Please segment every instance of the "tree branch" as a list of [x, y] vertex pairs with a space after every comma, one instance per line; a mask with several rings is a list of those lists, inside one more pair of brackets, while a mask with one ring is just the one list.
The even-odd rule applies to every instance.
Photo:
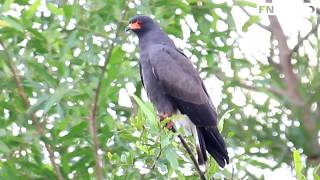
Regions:
[[[177, 135], [181, 142], [184, 147], [189, 155], [199, 175], [201, 180], [206, 180], [206, 178], [203, 173], [202, 171], [201, 171], [196, 159], [193, 154], [192, 151], [185, 140], [181, 135], [182, 134], [179, 134]], [[176, 133], [177, 131], [173, 126], [171, 130]]]
[[[107, 66], [111, 57], [113, 49], [114, 49], [115, 45], [115, 41], [113, 41], [110, 46], [108, 52], [105, 57], [105, 61], [103, 66], [101, 75], [100, 75], [98, 84], [96, 88], [94, 97], [93, 102], [88, 120], [89, 120], [89, 127], [92, 137], [94, 152], [96, 163], [95, 162], [96, 175], [98, 180], [102, 180], [104, 179], [103, 170], [103, 162], [102, 157], [98, 154], [100, 144], [98, 139], [96, 122], [97, 110], [100, 93], [102, 82], [104, 78], [104, 76], [106, 72]], [[125, 8], [123, 11], [121, 18], [117, 25], [116, 36], [114, 37], [118, 37], [121, 30], [121, 25], [126, 13], [127, 9]]]
[[[18, 73], [16, 68], [12, 62], [8, 51], [2, 40], [0, 40], [0, 44], [2, 47], [4, 52], [5, 58], [5, 62], [9, 68], [14, 78], [14, 79], [18, 92], [19, 95], [22, 99], [26, 110], [30, 108], [30, 102], [26, 94], [20, 77]], [[53, 146], [52, 148], [49, 143], [44, 142], [45, 148], [48, 152], [50, 161], [55, 171], [56, 177], [57, 175], [58, 180], [64, 180], [64, 178], [60, 170], [59, 166], [55, 161]], [[31, 113], [31, 118], [32, 122], [35, 126], [37, 133], [40, 137], [44, 135], [44, 131], [43, 127], [39, 124], [36, 117], [34, 113]]]
[[[159, 159], [162, 153], [162, 147], [160, 142], [159, 144], [159, 149], [160, 149], [158, 154], [155, 160], [154, 161], [154, 162], [151, 168], [151, 173], [153, 171], [156, 165], [156, 163]], [[161, 135], [159, 137], [161, 142]]]
[[286, 96], [286, 91], [282, 89], [274, 87], [269, 87], [271, 88], [266, 87], [262, 87], [260, 88], [255, 86], [251, 86], [246, 84], [242, 82], [239, 82], [239, 85], [244, 88], [250, 90], [261, 92], [263, 88], [264, 90], [265, 88], [268, 92], [269, 91], [274, 94], [280, 96]]
[[[318, 142], [318, 133], [317, 126], [315, 120], [311, 118], [310, 113], [310, 107], [301, 96], [298, 91], [298, 86], [300, 83], [298, 80], [297, 76], [293, 71], [293, 67], [291, 62], [292, 56], [291, 51], [288, 46], [286, 37], [280, 24], [277, 17], [273, 15], [269, 15], [269, 17], [271, 32], [275, 38], [278, 42], [279, 56], [281, 71], [284, 75], [283, 83], [287, 86], [286, 90], [288, 95], [293, 102], [299, 102], [302, 104], [298, 107], [302, 108], [302, 117], [301, 119], [303, 123], [303, 127], [305, 131], [308, 135], [310, 139], [308, 145], [311, 150], [310, 156], [320, 156], [318, 149], [320, 149], [320, 146]], [[271, 2], [271, 0], [266, 0], [267, 2]]]
[[[270, 31], [270, 27], [258, 22], [258, 23], [255, 24], [257, 25], [264, 29], [268, 31]], [[238, 6], [247, 16], [251, 17], [252, 15], [242, 6]], [[233, 0], [233, 3], [236, 4], [236, 0]]]
[[305, 40], [307, 40], [309, 36], [317, 31], [319, 24], [320, 18], [318, 18], [317, 21], [316, 25], [311, 29], [309, 33], [306, 34], [303, 38], [299, 39], [299, 40], [295, 46], [291, 51], [290, 54], [291, 52], [291, 57], [293, 53], [297, 51], [298, 51], [299, 48]]
[[269, 16], [270, 23], [270, 27], [271, 31], [275, 38], [278, 42], [279, 55], [280, 63], [281, 70], [284, 75], [284, 83], [286, 84], [289, 97], [295, 102], [303, 102], [297, 90], [298, 80], [295, 73], [293, 72], [293, 68], [291, 62], [291, 51], [288, 46], [286, 37], [280, 24], [276, 16]]

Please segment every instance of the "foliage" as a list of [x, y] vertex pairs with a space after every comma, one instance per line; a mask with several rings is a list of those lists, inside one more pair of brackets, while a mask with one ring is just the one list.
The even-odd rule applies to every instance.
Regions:
[[[207, 177], [225, 178], [259, 178], [250, 173], [249, 167], [274, 170], [285, 164], [295, 168], [299, 180], [303, 175], [299, 156], [295, 150], [292, 158], [291, 152], [295, 148], [303, 151], [303, 157], [317, 155], [309, 140], [314, 137], [304, 128], [304, 111], [287, 96], [277, 93], [279, 89], [284, 91], [287, 85], [274, 61], [276, 55], [270, 53], [270, 57], [264, 57], [267, 62], [251, 58], [245, 54], [239, 55], [240, 48], [239, 41], [242, 30], [250, 32], [250, 28], [261, 20], [255, 16], [249, 17], [241, 27], [237, 27], [232, 9], [237, 6], [254, 7], [251, 2], [239, 1], [235, 4], [188, 0], [184, 1], [156, 0], [131, 1], [117, 0], [70, 1], [52, 1], [2, 0], [0, 6], [0, 91], [0, 179], [89, 179], [100, 176], [96, 170], [100, 155], [103, 167], [102, 177], [109, 179], [148, 179], [152, 178], [165, 179], [177, 176], [181, 179], [197, 179], [198, 177], [188, 156], [174, 133], [167, 130], [159, 122], [152, 106], [144, 97], [137, 64], [138, 57], [135, 38], [124, 31], [128, 19], [139, 12], [154, 15], [166, 32], [177, 41], [181, 42], [180, 47], [195, 63], [203, 78], [212, 81], [213, 75], [222, 81], [222, 103], [217, 107], [223, 128], [222, 134], [226, 139], [231, 157], [231, 165], [225, 169], [219, 169], [211, 158]], [[319, 120], [319, 58], [309, 66], [310, 53], [298, 51], [293, 54], [296, 62], [292, 65], [299, 76], [298, 91], [309, 109], [310, 118], [316, 122], [316, 130], [320, 128]], [[310, 52], [319, 55], [319, 39], [306, 41], [315, 51]], [[235, 96], [243, 97], [244, 103], [237, 102]], [[304, 169], [311, 169], [317, 166], [308, 163]], [[240, 75], [249, 72], [245, 79]], [[273, 40], [269, 47], [275, 49]], [[257, 97], [264, 97], [262, 104]], [[188, 139], [190, 147], [192, 141]]]
[[[304, 176], [303, 173], [303, 166], [300, 154], [298, 150], [294, 150], [293, 153], [294, 164], [296, 177], [297, 180], [305, 180], [306, 178], [305, 174]], [[320, 165], [317, 166], [319, 167], [314, 168], [312, 177], [316, 180], [320, 179], [320, 175], [319, 177], [318, 172]]]
[[298, 150], [294, 150], [293, 155], [295, 170], [297, 179], [300, 180], [304, 180], [305, 178], [302, 174], [302, 166], [300, 154]]

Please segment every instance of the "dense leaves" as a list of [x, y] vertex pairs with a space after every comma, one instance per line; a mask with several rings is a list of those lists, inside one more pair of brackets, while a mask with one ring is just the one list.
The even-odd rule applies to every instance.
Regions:
[[[285, 94], [286, 87], [277, 58], [275, 40], [270, 40], [270, 54], [260, 59], [241, 52], [240, 42], [243, 31], [247, 32], [261, 20], [259, 16], [250, 16], [239, 28], [236, 24], [237, 20], [232, 10], [238, 7], [255, 8], [255, 3], [240, 0], [235, 3], [187, 0], [183, 1], [160, 0], [126, 1], [122, 0], [68, 1], [25, 1], [2, 0], [0, 6], [0, 91], [0, 179], [90, 179], [94, 177], [109, 179], [167, 179], [171, 177], [198, 179], [198, 176], [188, 155], [180, 144], [175, 134], [162, 127], [164, 123], [159, 122], [152, 106], [146, 99], [140, 80], [137, 63], [138, 55], [136, 50], [137, 39], [130, 34], [124, 32], [128, 19], [139, 12], [148, 15], [152, 14], [175, 42], [195, 64], [208, 85], [213, 88], [215, 98], [221, 93], [222, 102], [215, 100], [221, 121], [219, 127], [226, 140], [231, 159], [231, 165], [224, 169], [220, 169], [211, 158], [207, 177], [225, 178], [257, 178], [250, 168], [273, 170], [282, 167], [295, 169], [298, 178], [303, 179], [306, 172], [312, 171], [312, 177], [317, 178], [317, 167], [311, 158], [320, 158], [319, 149], [314, 149], [319, 134], [315, 137], [306, 130], [305, 111]], [[315, 132], [319, 133], [319, 96], [319, 39], [311, 32], [310, 39], [305, 41], [314, 51], [301, 50], [294, 52], [292, 57], [294, 71], [298, 76], [297, 91], [308, 109], [309, 118], [316, 123]], [[102, 159], [102, 177], [97, 172], [98, 156]], [[192, 140], [188, 139], [189, 145], [193, 147]], [[308, 163], [303, 167], [306, 157]], [[96, 108], [92, 105], [96, 102]]]

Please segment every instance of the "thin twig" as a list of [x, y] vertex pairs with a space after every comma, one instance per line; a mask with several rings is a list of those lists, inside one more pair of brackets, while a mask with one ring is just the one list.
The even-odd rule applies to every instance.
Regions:
[[[196, 159], [193, 154], [191, 149], [188, 145], [184, 138], [183, 138], [181, 134], [179, 134], [177, 135], [181, 142], [184, 147], [189, 155], [199, 175], [201, 180], [206, 180], [206, 178], [203, 173], [202, 171], [201, 171]], [[173, 126], [171, 130], [176, 133], [177, 131]]]
[[286, 91], [282, 89], [274, 87], [269, 87], [271, 88], [266, 87], [262, 87], [260, 88], [255, 86], [251, 86], [244, 83], [240, 81], [239, 83], [239, 87], [240, 86], [246, 89], [260, 92], [264, 90], [266, 90], [276, 95], [281, 96], [286, 96]]
[[160, 150], [155, 160], [154, 161], [154, 162], [151, 168], [151, 172], [154, 170], [156, 163], [159, 159], [162, 153], [161, 143], [159, 143], [160, 145]]
[[310, 35], [315, 33], [317, 31], [319, 24], [319, 20], [318, 18], [316, 25], [311, 29], [309, 33], [306, 34], [303, 38], [299, 39], [299, 40], [295, 46], [291, 51], [290, 54], [291, 52], [291, 54], [297, 51], [298, 51], [299, 47], [302, 45], [303, 41], [307, 40]]
[[254, 91], [259, 92], [263, 92], [268, 91], [275, 95], [282, 97], [288, 98], [287, 99], [288, 101], [297, 106], [301, 106], [300, 107], [304, 105], [302, 101], [298, 101], [295, 99], [291, 99], [287, 91], [283, 89], [274, 87], [259, 87], [248, 85], [242, 82], [239, 82], [238, 85], [243, 88]]
[[[237, 81], [238, 85], [239, 86], [248, 90], [259, 92], [263, 92], [268, 91], [274, 94], [275, 95], [283, 97], [288, 97], [289, 100], [289, 97], [287, 91], [284, 89], [279, 88], [275, 87], [260, 87], [249, 85], [244, 82], [240, 80]], [[226, 79], [226, 77], [221, 74], [223, 73], [216, 73], [215, 76], [220, 80]], [[295, 105], [300, 106], [302, 105], [301, 102], [297, 102], [290, 99], [290, 102], [294, 103]]]
[[[263, 23], [258, 22], [258, 23], [255, 24], [257, 25], [264, 29], [268, 31], [270, 31], [270, 27], [262, 24]], [[238, 7], [248, 16], [251, 17], [252, 16], [244, 7], [239, 5]], [[236, 4], [236, 0], [233, 0], [233, 3]]]
[[[102, 180], [104, 179], [103, 174], [103, 162], [102, 157], [98, 154], [100, 144], [98, 139], [97, 132], [96, 120], [97, 110], [100, 93], [102, 83], [104, 76], [106, 72], [107, 66], [111, 57], [113, 50], [115, 46], [115, 41], [113, 41], [110, 46], [108, 52], [105, 57], [105, 61], [103, 66], [101, 75], [100, 75], [98, 84], [96, 88], [94, 97], [93, 102], [88, 120], [90, 125], [89, 124], [90, 131], [92, 135], [93, 144], [94, 152], [96, 163], [95, 162], [96, 175], [98, 180]], [[122, 14], [121, 20], [120, 20], [117, 25], [116, 36], [114, 37], [118, 37], [121, 30], [121, 25], [124, 18], [127, 10], [125, 9]]]
[[231, 180], [235, 179], [234, 178], [234, 166], [232, 164], [232, 167]]
[[[5, 56], [5, 61], [10, 70], [13, 75], [18, 92], [19, 96], [22, 97], [23, 102], [26, 110], [30, 108], [30, 102], [25, 92], [25, 90], [22, 84], [21, 78], [20, 77], [18, 73], [16, 68], [12, 62], [12, 57], [11, 59], [7, 49], [3, 42], [0, 39], [0, 45], [2, 46]], [[52, 148], [49, 143], [44, 142], [45, 147], [49, 154], [49, 158], [51, 163], [54, 168], [56, 175], [59, 180], [64, 180], [64, 178], [62, 174], [59, 166], [55, 161], [53, 146]], [[39, 136], [40, 136], [44, 135], [44, 131], [42, 126], [38, 123], [37, 119], [34, 113], [31, 113], [31, 118], [32, 122], [35, 126], [37, 132]]]

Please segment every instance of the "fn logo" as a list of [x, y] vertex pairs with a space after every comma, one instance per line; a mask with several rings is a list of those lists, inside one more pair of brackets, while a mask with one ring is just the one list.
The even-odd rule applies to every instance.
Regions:
[[[309, 15], [316, 14], [316, 7], [314, 4], [310, 3], [304, 3], [300, 4], [295, 4], [297, 5], [291, 4], [292, 5], [287, 4], [286, 7], [287, 8], [294, 9], [295, 11], [295, 13], [301, 13], [299, 14]], [[258, 14], [275, 15], [275, 13], [281, 11], [281, 9], [284, 10], [276, 4], [270, 3], [264, 3], [262, 4], [257, 4], [257, 8]]]
[[258, 5], [258, 12], [259, 14], [263, 14], [274, 15], [274, 6], [271, 4], [266, 4], [262, 5]]

